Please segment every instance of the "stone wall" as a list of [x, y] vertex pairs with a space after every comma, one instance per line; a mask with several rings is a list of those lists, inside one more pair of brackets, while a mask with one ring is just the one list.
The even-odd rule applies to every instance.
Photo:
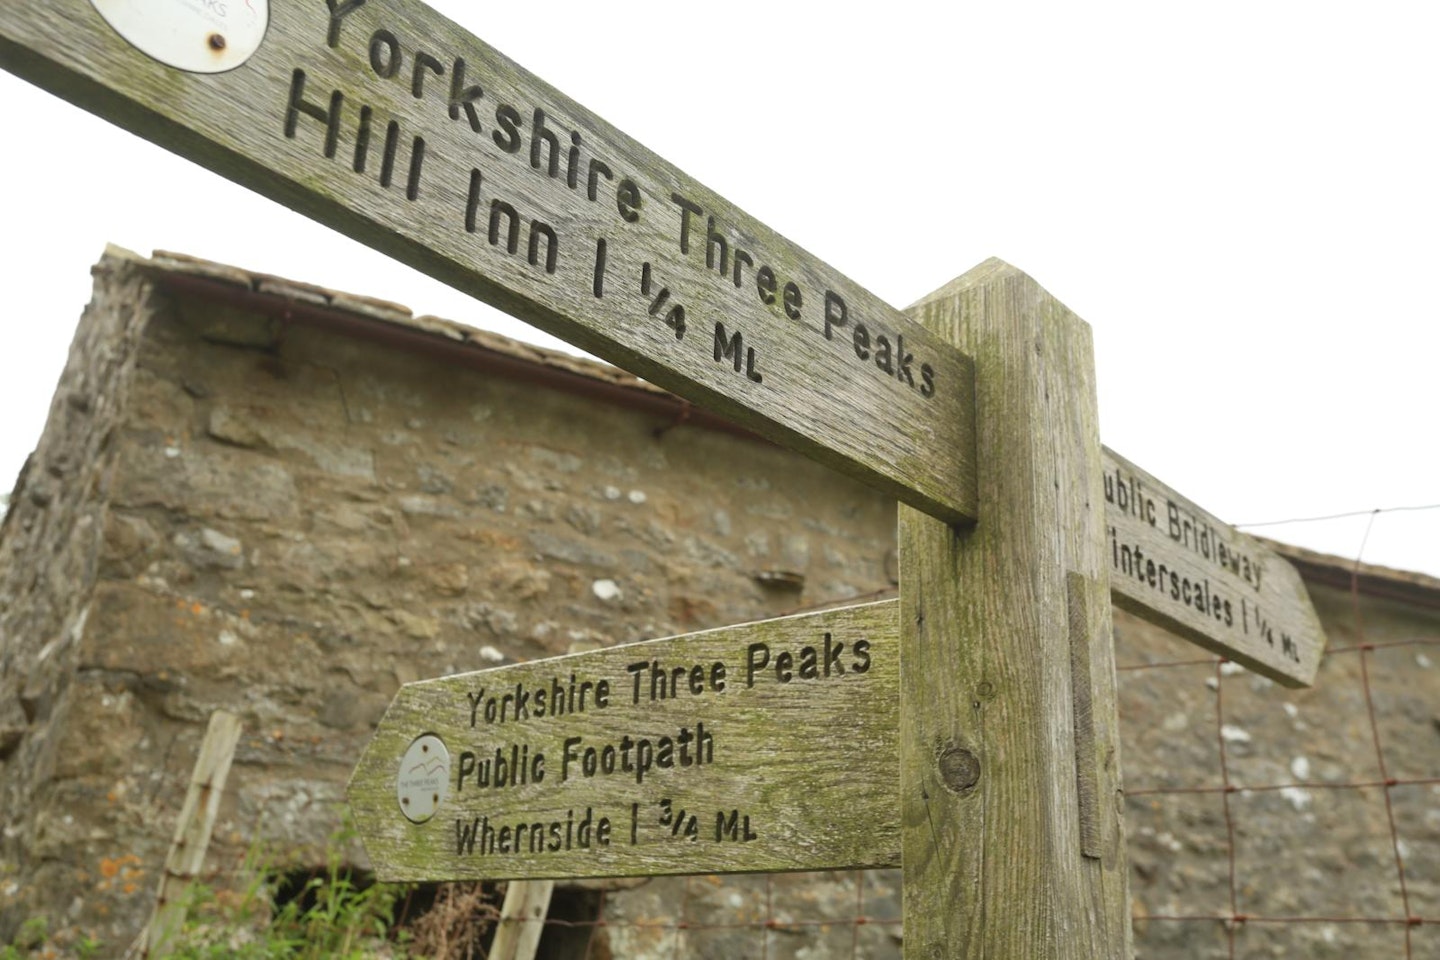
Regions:
[[95, 690], [80, 677], [102, 539], [128, 392], [139, 342], [156, 301], [145, 276], [108, 258], [97, 267], [95, 295], [81, 319], [51, 405], [46, 431], [15, 484], [10, 508], [0, 528], [0, 944], [7, 943], [18, 921], [38, 907], [51, 915], [52, 923], [85, 915], [86, 885], [78, 881], [70, 837], [78, 831], [95, 836], [97, 855], [109, 854], [128, 841], [93, 820], [95, 796], [71, 797], [59, 786], [73, 778], [77, 762], [69, 747], [71, 732], [93, 714]]
[[[158, 870], [209, 712], [223, 706], [245, 723], [210, 861], [224, 872], [258, 836], [298, 867], [322, 863], [351, 768], [388, 701], [405, 681], [748, 620], [894, 590], [894, 503], [797, 456], [735, 432], [695, 425], [699, 417], [622, 375], [471, 334], [385, 305], [172, 258], [148, 265], [113, 256], [104, 262], [46, 431], [0, 538], [0, 944], [30, 915], [122, 950], [150, 910]], [[1230, 917], [1229, 803], [1241, 913], [1271, 916], [1401, 915], [1384, 788], [1334, 785], [1381, 781], [1368, 705], [1373, 702], [1391, 778], [1440, 778], [1440, 616], [1433, 607], [1361, 597], [1363, 640], [1430, 640], [1360, 652], [1355, 608], [1342, 590], [1313, 587], [1334, 648], [1313, 691], [1292, 692], [1214, 663], [1194, 647], [1116, 612], [1137, 941], [1144, 957], [1227, 957], [1232, 935], [1246, 956], [1388, 956], [1404, 926], [1359, 924], [1241, 925], [1205, 918]], [[898, 957], [898, 875], [881, 873], [662, 879], [605, 894], [603, 948], [616, 957], [675, 956], [732, 957]], [[1412, 915], [1440, 918], [1440, 787], [1433, 783], [1390, 790], [1409, 875]], [[1277, 789], [1224, 791], [1222, 743], [1231, 786]]]

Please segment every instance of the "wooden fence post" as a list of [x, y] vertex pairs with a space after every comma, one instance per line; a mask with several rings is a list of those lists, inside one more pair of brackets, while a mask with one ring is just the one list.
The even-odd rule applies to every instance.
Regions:
[[533, 960], [540, 941], [554, 888], [554, 881], [548, 880], [525, 881], [518, 880], [508, 883], [495, 938], [486, 960]]
[[186, 915], [186, 890], [201, 871], [228, 774], [242, 728], [238, 716], [218, 709], [212, 715], [194, 768], [158, 889], [156, 909], [144, 933], [143, 956], [149, 958], [163, 957], [170, 953]]
[[1019, 270], [991, 259], [913, 306], [907, 313], [975, 358], [979, 524], [957, 528], [901, 506], [901, 761], [904, 892], [904, 953], [907, 960], [1130, 957], [1127, 869], [1122, 824], [1108, 569], [1102, 555], [1104, 510], [1091, 338], [1088, 326]]

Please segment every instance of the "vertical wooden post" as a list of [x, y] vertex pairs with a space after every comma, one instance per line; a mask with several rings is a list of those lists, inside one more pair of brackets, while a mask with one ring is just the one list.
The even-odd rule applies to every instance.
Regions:
[[525, 881], [521, 880], [508, 883], [495, 938], [486, 960], [534, 960], [554, 888], [554, 880]]
[[228, 774], [241, 731], [239, 717], [218, 709], [211, 716], [193, 772], [158, 888], [156, 909], [144, 933], [145, 945], [142, 956], [149, 958], [164, 957], [171, 952], [186, 915], [186, 889], [201, 871]]
[[991, 259], [906, 311], [975, 359], [979, 524], [959, 529], [901, 507], [901, 761], [904, 892], [904, 953], [907, 960], [1130, 957], [1127, 872], [1122, 824], [1107, 564], [1102, 562], [1104, 511], [1091, 339], [1089, 327], [1020, 271]]

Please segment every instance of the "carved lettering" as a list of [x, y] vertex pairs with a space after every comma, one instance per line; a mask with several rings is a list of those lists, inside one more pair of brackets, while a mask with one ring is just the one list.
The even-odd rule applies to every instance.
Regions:
[[[307, 117], [324, 125], [325, 131], [321, 149], [322, 155], [328, 159], [336, 158], [344, 118], [345, 96], [338, 90], [331, 92], [328, 106], [322, 106], [306, 97], [308, 78], [304, 70], [296, 69], [293, 73], [285, 111], [283, 131], [287, 139], [298, 139], [301, 117]], [[351, 169], [358, 174], [364, 174], [368, 167], [374, 112], [372, 106], [360, 104], [357, 111]], [[401, 128], [397, 120], [392, 119], [387, 122], [381, 161], [377, 181], [382, 188], [389, 188], [394, 180], [400, 154]], [[405, 179], [405, 195], [407, 200], [414, 201], [420, 197], [422, 176], [427, 153], [427, 145], [423, 136], [415, 135], [410, 141]]]
[[[498, 198], [491, 198], [485, 234], [491, 247], [502, 247], [509, 255], [518, 253], [522, 217], [513, 205]], [[543, 269], [549, 275], [557, 271], [560, 242], [555, 229], [549, 224], [533, 217], [528, 224], [526, 259], [531, 266], [540, 266], [540, 241], [544, 240], [545, 250]], [[478, 232], [478, 213], [482, 199], [483, 176], [480, 170], [472, 168], [464, 218], [465, 228], [468, 233]]]
[[567, 810], [565, 818], [541, 821], [512, 821], [497, 825], [488, 815], [456, 820], [456, 856], [534, 855], [608, 847], [612, 839], [612, 820], [606, 816], [595, 817], [594, 807], [587, 807], [579, 818], [575, 809]]

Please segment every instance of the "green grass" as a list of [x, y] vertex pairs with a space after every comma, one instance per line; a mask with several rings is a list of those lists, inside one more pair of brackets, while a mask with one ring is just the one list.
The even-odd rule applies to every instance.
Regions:
[[356, 885], [340, 854], [353, 833], [347, 825], [331, 837], [326, 850], [327, 865], [281, 906], [271, 907], [282, 877], [272, 868], [267, 868], [253, 850], [247, 858], [246, 872], [255, 878], [243, 891], [217, 891], [202, 885], [193, 885], [185, 923], [170, 955], [178, 960], [272, 960], [311, 960], [317, 958], [409, 957], [407, 934], [394, 926], [396, 904], [409, 888], [392, 884]]
[[[326, 864], [281, 906], [273, 905], [286, 875], [254, 845], [247, 855], [240, 875], [251, 878], [241, 890], [217, 888], [201, 883], [191, 884], [186, 891], [184, 923], [170, 944], [169, 956], [178, 960], [311, 960], [315, 958], [385, 958], [409, 960], [414, 942], [408, 930], [395, 927], [395, 905], [411, 888], [396, 884], [360, 885], [353, 880], [341, 854], [354, 833], [347, 825], [332, 835], [326, 848]], [[0, 945], [0, 960], [35, 960], [42, 957], [71, 956], [86, 960], [106, 945], [90, 939], [66, 943], [51, 936], [44, 916], [25, 921], [10, 945]]]

